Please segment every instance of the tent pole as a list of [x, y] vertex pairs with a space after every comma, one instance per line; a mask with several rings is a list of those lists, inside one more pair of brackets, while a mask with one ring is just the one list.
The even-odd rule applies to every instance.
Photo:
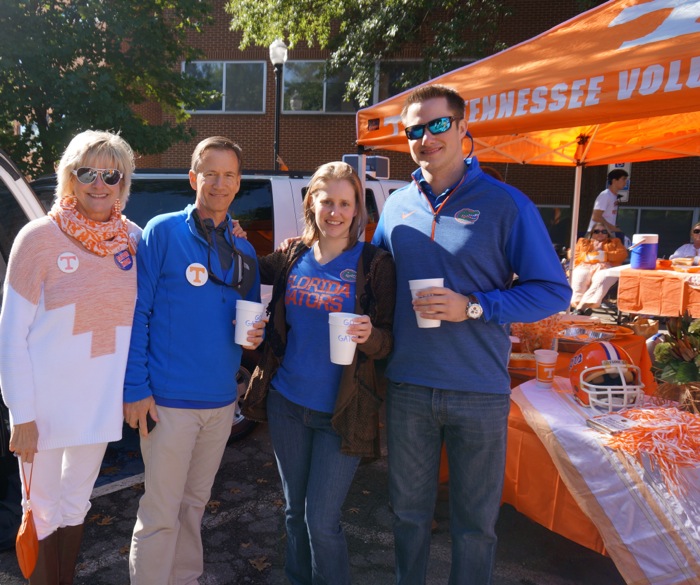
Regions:
[[569, 275], [569, 281], [571, 284], [575, 261], [575, 257], [574, 253], [577, 240], [577, 236], [579, 219], [579, 213], [581, 194], [582, 172], [583, 166], [579, 163], [575, 168], [575, 183], [572, 207], [572, 217], [570, 243], [570, 251], [571, 257]]

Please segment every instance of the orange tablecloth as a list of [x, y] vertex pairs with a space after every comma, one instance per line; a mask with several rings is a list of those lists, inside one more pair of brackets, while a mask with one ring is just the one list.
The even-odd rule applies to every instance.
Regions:
[[581, 509], [562, 480], [556, 467], [541, 441], [523, 417], [520, 407], [512, 401], [508, 425], [507, 454], [504, 487], [502, 501], [511, 505], [517, 510], [532, 520], [560, 535], [592, 550], [605, 554], [605, 548], [598, 530], [589, 518]]
[[[604, 554], [605, 549], [597, 528], [581, 510], [562, 481], [558, 472], [543, 444], [524, 419], [519, 406], [512, 401], [508, 425], [508, 437], [503, 502], [511, 505], [527, 517], [553, 531], [583, 546]], [[646, 348], [646, 341], [642, 336], [630, 335], [613, 340], [628, 352], [631, 358], [640, 368], [647, 393], [652, 393], [656, 386], [651, 371], [651, 361]], [[573, 354], [560, 352], [557, 364], [556, 376], [568, 377], [569, 362]], [[512, 370], [511, 375], [511, 388], [534, 377], [534, 371], [522, 370]], [[440, 481], [447, 481], [450, 475], [444, 447], [440, 471]]]
[[621, 272], [619, 281], [617, 303], [619, 310], [624, 312], [669, 317], [682, 315], [687, 309], [693, 317], [700, 317], [700, 287], [695, 288], [689, 280], [697, 280], [700, 284], [700, 274], [692, 274], [667, 270], [645, 270], [629, 269]]

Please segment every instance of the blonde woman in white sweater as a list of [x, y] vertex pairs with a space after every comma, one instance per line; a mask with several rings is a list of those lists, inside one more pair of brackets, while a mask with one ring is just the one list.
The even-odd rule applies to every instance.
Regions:
[[10, 448], [20, 458], [28, 481], [31, 473], [31, 498], [39, 541], [39, 559], [29, 582], [33, 585], [72, 584], [90, 497], [108, 442], [121, 439], [123, 382], [136, 294], [135, 252], [141, 230], [121, 214], [121, 207], [127, 203], [134, 164], [133, 151], [122, 138], [109, 132], [86, 131], [73, 138], [60, 161], [55, 202], [48, 216], [29, 223], [16, 237], [9, 260], [0, 323], [0, 381], [4, 400], [9, 409], [12, 429]]

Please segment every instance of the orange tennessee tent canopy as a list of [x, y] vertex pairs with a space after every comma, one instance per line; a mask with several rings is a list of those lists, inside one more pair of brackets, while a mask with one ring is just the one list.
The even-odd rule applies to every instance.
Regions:
[[[700, 155], [700, 0], [612, 0], [514, 47], [431, 80], [454, 88], [465, 98], [465, 115], [474, 143], [474, 153], [481, 161], [577, 166], [572, 218], [574, 227], [578, 224], [581, 166], [640, 161]], [[368, 149], [382, 149], [408, 152], [408, 146], [399, 115], [408, 91], [357, 112], [357, 144]], [[465, 153], [470, 153], [471, 142], [464, 140]], [[575, 241], [576, 229], [572, 229], [572, 245]]]

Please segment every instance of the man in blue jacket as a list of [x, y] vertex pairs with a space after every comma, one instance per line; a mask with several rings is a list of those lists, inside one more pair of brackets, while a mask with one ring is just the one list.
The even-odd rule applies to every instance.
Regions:
[[[224, 137], [210, 137], [199, 143], [193, 154], [189, 175], [191, 187], [196, 190], [196, 202], [182, 211], [158, 216], [147, 223], [137, 253], [138, 291], [124, 391], [125, 419], [132, 428], [139, 428], [145, 468], [145, 493], [140, 502], [131, 545], [129, 564], [132, 585], [182, 585], [196, 583], [203, 570], [201, 520], [230, 432], [237, 395], [236, 377], [243, 349], [233, 341], [236, 300], [260, 301], [260, 282], [254, 248], [245, 240], [235, 237], [228, 209], [241, 185], [241, 148]], [[262, 341], [262, 329], [256, 329], [248, 338], [254, 348]], [[149, 429], [149, 416], [157, 425]]]
[[[496, 545], [495, 525], [498, 515], [504, 475], [510, 382], [507, 366], [511, 346], [504, 323], [537, 321], [567, 308], [572, 293], [536, 206], [518, 190], [483, 173], [476, 158], [463, 159], [462, 142], [467, 133], [463, 99], [451, 88], [432, 84], [412, 91], [401, 114], [413, 160], [419, 165], [410, 184], [391, 195], [385, 206], [372, 242], [391, 251], [396, 262], [397, 294], [394, 324], [395, 345], [385, 373], [390, 381], [387, 397], [389, 487], [394, 519], [397, 582], [401, 585], [425, 584], [428, 562], [431, 523], [436, 499], [441, 445], [445, 441], [450, 471], [450, 526], [453, 545], [450, 584], [485, 585], [491, 583]], [[444, 277], [444, 287], [425, 288], [412, 303], [408, 280]], [[441, 320], [438, 328], [418, 328], [414, 312], [425, 318]], [[510, 288], [515, 273], [518, 277], [518, 286]]]

